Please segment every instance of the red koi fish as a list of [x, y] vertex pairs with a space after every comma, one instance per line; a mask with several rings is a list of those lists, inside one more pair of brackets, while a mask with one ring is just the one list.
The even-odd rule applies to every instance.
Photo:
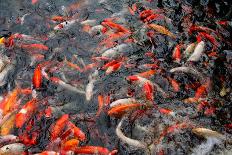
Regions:
[[162, 114], [164, 114], [174, 116], [175, 114], [172, 110], [164, 108], [159, 108], [159, 112]]
[[34, 71], [33, 80], [32, 79], [33, 85], [33, 86], [36, 90], [37, 89], [41, 88], [42, 83], [42, 79], [41, 66], [38, 64]]
[[35, 99], [31, 99], [33, 100], [28, 101], [16, 115], [15, 122], [15, 124], [17, 128], [21, 128], [25, 123], [31, 116], [34, 112], [36, 109], [36, 104], [37, 100]]
[[39, 1], [37, 0], [32, 0], [31, 2], [33, 5], [37, 3]]
[[210, 85], [210, 82], [209, 79], [206, 83], [197, 88], [195, 95], [195, 98], [198, 99], [207, 93], [207, 89], [208, 89]]
[[51, 134], [50, 137], [53, 142], [57, 137], [58, 139], [58, 137], [64, 128], [69, 119], [69, 115], [67, 114], [62, 115], [59, 119], [58, 119], [54, 125], [51, 130]]
[[80, 147], [76, 149], [75, 148], [75, 153], [78, 154], [91, 154], [106, 155], [116, 155], [117, 151], [118, 150], [114, 150], [110, 152], [107, 148], [102, 147], [98, 146], [84, 146]]
[[152, 87], [151, 83], [147, 82], [145, 82], [143, 86], [143, 90], [144, 90], [146, 98], [148, 101], [153, 101], [154, 98], [153, 93], [153, 85]]

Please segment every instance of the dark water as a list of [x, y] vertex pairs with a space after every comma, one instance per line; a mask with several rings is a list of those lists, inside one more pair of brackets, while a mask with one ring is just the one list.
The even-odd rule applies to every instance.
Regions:
[[[197, 146], [207, 141], [203, 138], [197, 136], [192, 132], [192, 128], [201, 127], [217, 131], [227, 138], [216, 144], [207, 154], [219, 154], [231, 150], [231, 126], [231, 101], [232, 55], [231, 50], [232, 6], [230, 1], [197, 0], [157, 0], [145, 1], [116, 0], [39, 0], [34, 5], [28, 0], [0, 0], [0, 36], [7, 39], [12, 35], [17, 33], [32, 36], [33, 39], [16, 38], [12, 47], [1, 44], [1, 55], [8, 58], [13, 66], [8, 72], [0, 91], [3, 98], [17, 87], [24, 88], [31, 88], [36, 91], [36, 98], [39, 104], [33, 114], [27, 117], [26, 123], [20, 128], [13, 126], [9, 134], [17, 136], [26, 135], [33, 137], [32, 133], [37, 133], [36, 144], [29, 144], [21, 139], [18, 141], [26, 146], [25, 152], [29, 154], [39, 153], [46, 150], [60, 152], [60, 145], [55, 145], [50, 139], [53, 124], [64, 114], [69, 114], [69, 120], [81, 129], [87, 136], [86, 140], [80, 143], [79, 146], [91, 145], [104, 147], [110, 150], [117, 149], [119, 154], [192, 154]], [[94, 33], [92, 27], [101, 25], [105, 18], [115, 18], [114, 22], [123, 26], [132, 32], [128, 35], [114, 40], [114, 46], [125, 44], [127, 47], [121, 51], [113, 51], [118, 54], [109, 60], [94, 61], [92, 57], [100, 57], [104, 51], [111, 48], [101, 44], [108, 36], [99, 30]], [[129, 110], [124, 116], [117, 118], [108, 115], [109, 105], [105, 106], [99, 117], [95, 116], [98, 109], [98, 95], [110, 96], [110, 102], [132, 96], [145, 105], [135, 110]], [[152, 91], [154, 98], [151, 105], [144, 94], [144, 90], [139, 84], [134, 84], [125, 79], [129, 76], [150, 70], [141, 66], [145, 64], [157, 64], [156, 73], [147, 79], [156, 84], [168, 95], [166, 96], [156, 88]], [[209, 38], [201, 36], [205, 44], [204, 52], [197, 62], [188, 62], [188, 56], [183, 53], [188, 45], [197, 41], [197, 36], [202, 31], [214, 37], [217, 43], [216, 49]], [[33, 88], [32, 79], [36, 65], [45, 63], [49, 64], [43, 70], [51, 77], [57, 77], [73, 88], [65, 87], [43, 76], [41, 88], [37, 89]], [[193, 97], [200, 86], [206, 83], [210, 78], [210, 85], [205, 94], [201, 96], [201, 99], [210, 103], [201, 110], [198, 109], [201, 100], [193, 103], [185, 103], [184, 99]], [[127, 137], [137, 140], [149, 146], [156, 145], [155, 149], [131, 146], [117, 136], [115, 131], [121, 119], [123, 119], [122, 130]], [[162, 15], [160, 19], [150, 21], [146, 24], [140, 17], [141, 11], [152, 9], [158, 14]], [[114, 59], [123, 63], [120, 69], [108, 75], [101, 67]], [[164, 26], [177, 37], [174, 38], [160, 33], [145, 26], [152, 23]], [[54, 30], [55, 26], [61, 23], [52, 21], [53, 16], [61, 16], [68, 22], [76, 20], [72, 25], [60, 30]], [[197, 70], [198, 74], [170, 73], [171, 68], [185, 66]], [[19, 107], [14, 109], [17, 113], [27, 101], [31, 100], [33, 95], [19, 94]], [[181, 44], [181, 61], [177, 64], [172, 57], [173, 51], [177, 44]], [[179, 127], [164, 136], [162, 140], [157, 145], [157, 141], [171, 125], [185, 123], [188, 127]], [[85, 89], [94, 78], [93, 95], [89, 101], [86, 100]], [[48, 50], [30, 49], [23, 47], [24, 44], [37, 44], [47, 45]], [[166, 115], [159, 112], [156, 107], [170, 109], [175, 112], [175, 116]], [[189, 30], [192, 25], [202, 26], [211, 30], [194, 30], [191, 34]], [[83, 73], [66, 64], [66, 60], [83, 68]], [[176, 80], [179, 85], [179, 90], [175, 92], [169, 78]], [[52, 115], [48, 118], [43, 113], [47, 107], [52, 108]], [[128, 7], [133, 8], [134, 5], [136, 9], [133, 16], [129, 11]], [[88, 64], [97, 63], [95, 67], [85, 69]], [[126, 43], [127, 38], [134, 39], [133, 43]], [[30, 130], [26, 129], [29, 122], [33, 122]], [[147, 52], [153, 53], [155, 57], [148, 57]], [[98, 76], [91, 78], [98, 71]], [[148, 32], [154, 34], [150, 38]], [[77, 89], [85, 93], [77, 93]], [[214, 51], [216, 56], [210, 56]], [[90, 30], [84, 31], [89, 26]], [[206, 114], [211, 109], [212, 113]], [[95, 20], [85, 24], [89, 20]], [[38, 117], [42, 111], [41, 118]]]

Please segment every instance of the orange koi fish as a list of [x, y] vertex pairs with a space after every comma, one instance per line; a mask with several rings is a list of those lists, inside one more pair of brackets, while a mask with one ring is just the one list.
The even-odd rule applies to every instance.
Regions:
[[74, 124], [72, 122], [68, 122], [68, 125], [72, 130], [75, 137], [79, 139], [78, 140], [82, 141], [86, 140], [86, 136], [84, 132]]
[[127, 112], [138, 108], [143, 106], [143, 104], [135, 103], [131, 103], [133, 104], [125, 104], [117, 106], [116, 106], [112, 108], [108, 111], [108, 115], [116, 117], [120, 117], [121, 116]]
[[28, 101], [16, 115], [15, 124], [17, 128], [21, 128], [32, 114], [34, 113], [36, 106], [36, 104], [37, 100], [35, 99], [31, 99], [33, 100]]
[[51, 134], [50, 137], [53, 142], [57, 137], [58, 139], [58, 137], [64, 128], [69, 119], [69, 115], [67, 114], [62, 115], [59, 119], [58, 119], [54, 125], [51, 130]]
[[50, 19], [53, 21], [58, 22], [63, 22], [67, 19], [65, 17], [61, 16], [54, 16]]
[[181, 46], [180, 44], [177, 44], [173, 52], [172, 56], [173, 60], [174, 60], [178, 63], [180, 63], [181, 59], [181, 48], [180, 50]]
[[60, 153], [52, 151], [44, 151], [43, 152], [36, 154], [33, 155], [60, 155]]
[[116, 155], [117, 151], [118, 150], [114, 150], [111, 152], [106, 148], [98, 146], [83, 146], [81, 147], [80, 147], [76, 149], [75, 148], [75, 153], [78, 154], [91, 154], [106, 155]]
[[140, 13], [139, 16], [142, 21], [144, 21], [147, 17], [151, 16], [154, 12], [155, 11], [148, 9], [150, 10], [145, 10]]
[[148, 24], [148, 27], [153, 29], [162, 34], [167, 35], [172, 38], [176, 38], [176, 36], [174, 34], [164, 27], [160, 25], [154, 24]]
[[104, 96], [102, 95], [98, 95], [98, 109], [96, 114], [97, 118], [100, 114], [103, 108], [104, 104]]
[[42, 83], [42, 79], [41, 66], [38, 64], [34, 71], [33, 80], [32, 79], [33, 85], [33, 86], [36, 90], [37, 89], [41, 88]]
[[126, 28], [122, 26], [111, 21], [104, 21], [101, 23], [103, 26], [107, 26], [111, 28], [112, 29], [118, 30], [117, 31], [117, 32], [130, 33], [131, 33], [130, 30], [129, 30]]
[[46, 46], [42, 44], [23, 44], [22, 43], [21, 48], [31, 50], [37, 50], [48, 51], [49, 48]]
[[13, 92], [6, 96], [6, 97], [0, 104], [0, 108], [1, 108], [3, 112], [3, 116], [12, 111], [14, 107], [15, 103], [16, 104], [18, 97], [19, 93], [19, 89], [17, 88], [13, 90]]
[[79, 144], [79, 140], [75, 139], [71, 139], [67, 141], [62, 145], [62, 149], [65, 151], [74, 151], [77, 147]]
[[155, 74], [156, 72], [156, 70], [150, 70], [143, 72], [136, 75], [140, 76], [144, 78], [149, 78]]

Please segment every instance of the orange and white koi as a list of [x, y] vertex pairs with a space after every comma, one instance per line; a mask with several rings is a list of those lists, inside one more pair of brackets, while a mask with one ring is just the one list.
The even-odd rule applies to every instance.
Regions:
[[125, 98], [123, 99], [119, 99], [111, 103], [110, 102], [110, 106], [111, 108], [117, 106], [125, 104], [136, 103], [138, 102], [133, 98]]
[[35, 99], [31, 99], [33, 100], [28, 101], [16, 115], [15, 122], [15, 124], [17, 128], [21, 128], [25, 123], [28, 119], [28, 118], [32, 116], [32, 115], [36, 109], [37, 104], [36, 106], [36, 104], [37, 100]]
[[36, 90], [37, 89], [41, 88], [42, 82], [42, 77], [41, 68], [40, 64], [38, 64], [34, 71], [33, 79], [32, 80], [33, 86]]
[[84, 146], [80, 147], [74, 150], [76, 151], [73, 151], [77, 154], [92, 154], [107, 155], [116, 155], [117, 151], [115, 150], [111, 152], [106, 148], [98, 146]]
[[68, 122], [69, 118], [69, 115], [67, 114], [62, 115], [58, 120], [57, 120], [53, 126], [52, 125], [50, 137], [52, 141], [53, 141], [58, 138], [58, 137], [61, 133], [64, 128]]
[[54, 27], [54, 30], [67, 30], [68, 29], [76, 23], [80, 21], [77, 19], [71, 19], [73, 20], [65, 21], [59, 24]]
[[153, 29], [162, 34], [167, 35], [172, 38], [176, 38], [176, 36], [166, 28], [160, 25], [154, 24], [148, 24], [148, 27]]
[[106, 75], [108, 75], [112, 73], [113, 72], [117, 71], [121, 68], [122, 64], [122, 62], [118, 62], [118, 63], [112, 65], [108, 67], [106, 71]]

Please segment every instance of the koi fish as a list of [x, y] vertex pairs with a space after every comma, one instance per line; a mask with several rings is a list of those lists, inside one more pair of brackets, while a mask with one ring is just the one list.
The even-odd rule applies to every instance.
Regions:
[[35, 154], [32, 155], [60, 155], [60, 153], [53, 151], [43, 151], [43, 152]]
[[3, 114], [3, 116], [12, 111], [18, 99], [19, 91], [19, 89], [17, 88], [15, 89], [7, 96], [6, 97], [0, 104]]
[[181, 46], [180, 44], [177, 44], [173, 51], [172, 57], [174, 61], [177, 61], [175, 62], [180, 63], [181, 59], [181, 48], [180, 50]]
[[138, 102], [133, 98], [125, 98], [123, 99], [119, 99], [111, 103], [110, 102], [110, 106], [111, 108], [117, 106], [125, 104], [136, 103]]
[[70, 67], [80, 72], [84, 71], [78, 66], [78, 65], [68, 61], [66, 58], [66, 56], [64, 62]]
[[207, 91], [208, 87], [209, 89], [210, 84], [210, 80], [209, 79], [206, 83], [197, 88], [196, 92], [195, 93], [195, 98], [198, 99], [204, 95]]
[[62, 115], [60, 118], [59, 118], [51, 129], [51, 132], [50, 137], [52, 141], [53, 141], [58, 138], [58, 137], [64, 128], [66, 124], [67, 124], [69, 119], [69, 115], [67, 114]]
[[140, 73], [137, 74], [137, 75], [144, 78], [149, 78], [154, 75], [157, 71], [155, 70], [150, 70]]
[[219, 133], [216, 131], [211, 130], [206, 128], [196, 128], [192, 129], [192, 132], [197, 135], [201, 137], [203, 137], [207, 139], [208, 138], [212, 138], [225, 139], [225, 136], [220, 133]]
[[160, 25], [154, 24], [148, 24], [148, 27], [153, 29], [162, 34], [167, 35], [172, 38], [176, 38], [176, 36], [174, 34], [164, 27]]
[[115, 150], [114, 150], [111, 152], [106, 148], [98, 146], [83, 146], [81, 147], [80, 147], [74, 150], [76, 151], [73, 151], [77, 154], [92, 154], [107, 155], [114, 155], [118, 152]]
[[3, 123], [0, 128], [0, 135], [3, 136], [11, 134], [12, 130], [14, 126], [15, 120], [15, 113], [11, 114], [11, 115], [6, 122]]
[[192, 44], [189, 44], [183, 53], [185, 53], [183, 54], [187, 56], [185, 57], [189, 57], [192, 52], [194, 51], [196, 44], [194, 43], [190, 43]]
[[50, 80], [55, 83], [56, 83], [63, 88], [73, 92], [81, 94], [85, 94], [85, 91], [80, 90], [75, 87], [71, 85], [66, 83], [60, 79], [56, 77], [52, 77], [48, 79]]
[[96, 113], [97, 118], [100, 114], [103, 108], [104, 104], [104, 96], [102, 95], [98, 95], [98, 109]]
[[5, 38], [3, 37], [1, 38], [0, 39], [0, 44], [4, 44], [5, 40]]
[[22, 128], [22, 127], [31, 115], [32, 115], [36, 108], [36, 104], [37, 100], [35, 99], [31, 99], [33, 100], [28, 101], [16, 115], [15, 122], [16, 127], [18, 128]]
[[73, 124], [73, 123], [69, 121], [68, 124], [69, 128], [71, 128], [74, 135], [78, 140], [82, 141], [86, 140], [86, 136], [84, 132], [79, 128]]
[[73, 151], [76, 149], [74, 148], [77, 148], [79, 144], [79, 140], [75, 139], [71, 139], [67, 141], [62, 145], [62, 149], [65, 151], [71, 151], [69, 150]]
[[0, 147], [1, 147], [7, 144], [14, 143], [18, 142], [19, 140], [17, 136], [10, 134], [4, 136], [0, 136]]
[[169, 82], [170, 81], [174, 91], [177, 92], [181, 89], [180, 88], [179, 84], [176, 80], [169, 77], [168, 78]]
[[24, 49], [33, 50], [37, 50], [48, 51], [49, 48], [46, 46], [42, 44], [22, 44], [20, 47]]
[[145, 82], [143, 86], [143, 89], [145, 93], [146, 99], [149, 101], [153, 101], [154, 98], [153, 93], [153, 89], [154, 89], [152, 84], [149, 82]]
[[91, 75], [89, 77], [89, 82], [86, 87], [86, 92], [85, 93], [87, 102], [88, 101], [90, 101], [94, 93], [93, 91], [94, 87], [94, 83], [98, 80], [96, 79], [98, 75], [98, 71], [96, 69], [95, 72]]
[[108, 115], [111, 116], [119, 117], [126, 113], [127, 112], [138, 108], [143, 106], [143, 104], [135, 103], [131, 103], [133, 104], [125, 104], [116, 106], [112, 108], [108, 111]]
[[199, 61], [201, 56], [204, 51], [205, 46], [205, 42], [203, 41], [201, 41], [201, 42], [197, 44], [195, 49], [194, 50], [193, 54], [189, 57], [187, 61], [195, 61], [193, 62]]
[[172, 115], [170, 116], [175, 116], [175, 113], [171, 110], [164, 108], [160, 108], [158, 109], [161, 114]]
[[126, 28], [122, 26], [111, 21], [104, 21], [101, 23], [103, 26], [107, 26], [118, 31], [119, 32], [127, 33], [131, 33], [130, 30], [129, 30]]
[[113, 72], [118, 71], [121, 67], [122, 66], [122, 62], [117, 62], [119, 63], [113, 64], [113, 65], [108, 67], [106, 71], [106, 75], [108, 75], [112, 73]]
[[54, 30], [67, 30], [68, 29], [76, 23], [80, 21], [77, 19], [72, 19], [74, 20], [65, 21], [59, 24], [54, 27]]
[[37, 89], [41, 88], [42, 83], [42, 79], [41, 66], [38, 64], [34, 71], [33, 80], [32, 79], [33, 85], [33, 86], [36, 90]]
[[20, 155], [18, 154], [22, 155], [24, 152], [26, 148], [24, 144], [18, 143], [12, 143], [14, 144], [9, 144], [4, 146], [0, 148], [0, 154], [5, 155]]

